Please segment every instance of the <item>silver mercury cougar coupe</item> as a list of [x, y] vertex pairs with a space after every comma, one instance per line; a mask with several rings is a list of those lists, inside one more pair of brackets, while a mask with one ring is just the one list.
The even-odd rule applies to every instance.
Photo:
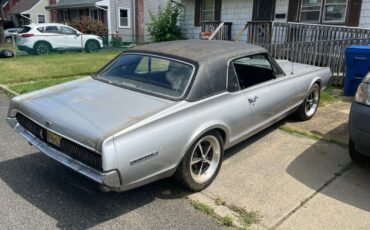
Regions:
[[16, 97], [10, 103], [7, 120], [10, 125], [31, 144], [44, 153], [55, 160], [97, 182], [107, 191], [125, 191], [164, 178], [174, 176], [190, 190], [197, 191], [204, 189], [215, 179], [221, 167], [224, 150], [255, 134], [290, 114], [295, 113], [300, 120], [307, 120], [313, 117], [318, 107], [321, 91], [327, 84], [331, 75], [330, 69], [282, 61], [275, 61], [262, 47], [234, 42], [218, 41], [175, 41], [141, 46], [124, 52], [92, 76]]

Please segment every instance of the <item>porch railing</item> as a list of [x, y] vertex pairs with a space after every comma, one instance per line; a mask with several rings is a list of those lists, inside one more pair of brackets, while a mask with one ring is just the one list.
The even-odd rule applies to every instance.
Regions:
[[345, 67], [344, 58], [345, 48], [353, 44], [370, 45], [370, 29], [336, 26], [296, 23], [266, 22], [249, 22], [245, 28], [248, 33], [248, 37], [247, 42], [263, 46], [275, 59], [284, 59], [300, 63], [318, 66], [329, 66], [333, 74], [331, 81], [332, 85], [342, 85], [344, 80]]
[[[212, 36], [211, 34], [213, 40], [231, 40], [232, 34], [231, 35], [232, 29], [232, 22], [227, 22], [216, 21], [212, 22], [202, 22], [202, 32], [208, 32], [212, 34]], [[222, 24], [223, 24], [221, 27], [219, 26]]]
[[261, 21], [252, 21], [247, 23], [248, 39], [248, 43], [261, 44], [267, 44], [271, 43], [276, 44], [281, 44], [295, 42], [306, 42], [327, 41], [351, 39], [364, 38], [370, 37], [370, 30], [362, 28], [339, 26], [301, 23]]

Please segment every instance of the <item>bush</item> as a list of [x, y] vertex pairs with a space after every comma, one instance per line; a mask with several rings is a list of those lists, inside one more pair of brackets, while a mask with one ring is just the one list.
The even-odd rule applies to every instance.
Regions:
[[75, 19], [71, 21], [65, 21], [65, 23], [75, 28], [81, 32], [85, 34], [93, 34], [103, 36], [107, 35], [108, 31], [106, 26], [100, 21], [98, 21], [94, 20], [87, 16], [83, 16], [79, 19]]
[[165, 7], [163, 8], [159, 5], [157, 15], [154, 15], [150, 10], [149, 13], [151, 21], [148, 25], [148, 31], [151, 37], [151, 40], [155, 42], [178, 40], [181, 38], [181, 30], [178, 25], [178, 21], [180, 13], [180, 9], [179, 4], [175, 2], [169, 1]]

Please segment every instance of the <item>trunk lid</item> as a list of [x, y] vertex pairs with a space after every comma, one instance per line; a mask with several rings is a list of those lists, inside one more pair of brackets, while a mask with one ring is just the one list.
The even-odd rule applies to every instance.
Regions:
[[47, 123], [51, 125], [49, 129], [70, 139], [78, 142], [99, 152], [102, 142], [108, 137], [121, 130], [139, 122], [175, 104], [175, 102], [168, 100], [155, 97], [115, 86], [93, 79], [89, 77], [42, 90], [38, 92], [27, 95], [20, 101], [20, 112], [43, 126]]

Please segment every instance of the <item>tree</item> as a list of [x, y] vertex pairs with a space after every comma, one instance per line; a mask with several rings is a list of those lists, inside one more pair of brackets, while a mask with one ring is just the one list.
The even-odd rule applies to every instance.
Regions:
[[150, 35], [153, 42], [169, 41], [174, 40], [179, 40], [181, 37], [181, 30], [178, 24], [178, 20], [180, 15], [180, 7], [178, 3], [173, 1], [169, 1], [163, 9], [160, 5], [158, 8], [158, 12], [156, 16], [150, 10], [149, 13], [151, 20], [148, 24], [148, 31]]
[[4, 27], [5, 17], [3, 9], [3, 0], [0, 0], [0, 43], [4, 43], [5, 42], [4, 33]]

